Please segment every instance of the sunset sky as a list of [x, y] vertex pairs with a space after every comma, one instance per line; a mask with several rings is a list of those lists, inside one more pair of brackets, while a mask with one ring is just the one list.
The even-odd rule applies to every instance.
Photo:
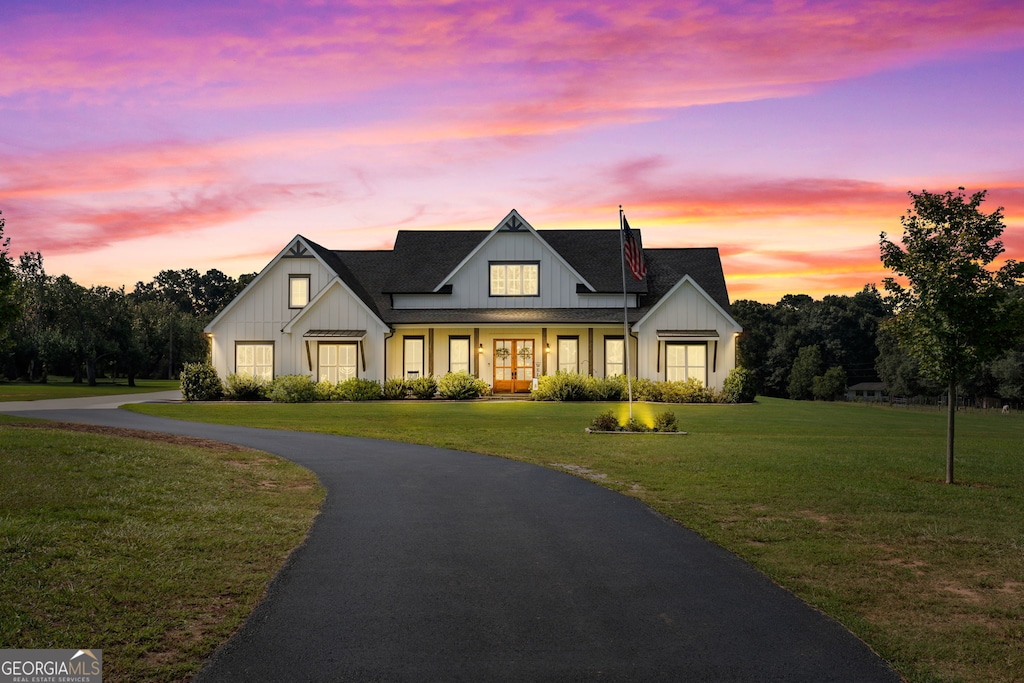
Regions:
[[166, 269], [219, 269], [233, 276], [260, 270], [297, 232], [334, 249], [390, 248], [398, 229], [491, 229], [514, 207], [537, 229], [617, 228], [619, 203], [648, 247], [718, 246], [732, 298], [774, 302], [785, 293], [852, 293], [880, 279], [879, 232], [899, 236], [909, 191], [989, 190], [988, 212], [1005, 206], [1007, 256], [1024, 260], [1024, 8], [1019, 0], [811, 2], [574, 1], [265, 1], [89, 2], [2, 0], [0, 60], [0, 204], [13, 254], [41, 250], [49, 274], [66, 273], [82, 284], [133, 285]]

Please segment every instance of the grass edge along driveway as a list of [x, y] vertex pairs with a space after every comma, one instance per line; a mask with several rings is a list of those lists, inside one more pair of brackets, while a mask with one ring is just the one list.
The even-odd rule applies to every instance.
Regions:
[[958, 418], [958, 470], [963, 484], [943, 485], [944, 417], [941, 413], [847, 404], [831, 404], [764, 399], [747, 406], [637, 404], [637, 414], [650, 420], [657, 411], [672, 410], [689, 436], [672, 437], [587, 435], [583, 431], [593, 417], [609, 408], [625, 412], [625, 405], [488, 402], [376, 402], [345, 404], [200, 404], [132, 406], [135, 411], [180, 419], [380, 438], [498, 455], [570, 471], [637, 498], [746, 559], [783, 586], [840, 621], [872, 647], [910, 681], [1024, 681], [1024, 489], [1024, 420], [1018, 415], [968, 413]]
[[311, 472], [275, 456], [225, 444], [145, 433], [145, 440], [131, 430], [89, 429], [98, 433], [74, 431], [0, 416], [0, 468], [4, 482], [0, 490], [0, 642], [6, 648], [94, 647], [104, 649], [104, 681], [190, 681], [202, 664], [242, 623], [262, 597], [268, 583], [307, 534], [324, 494]]

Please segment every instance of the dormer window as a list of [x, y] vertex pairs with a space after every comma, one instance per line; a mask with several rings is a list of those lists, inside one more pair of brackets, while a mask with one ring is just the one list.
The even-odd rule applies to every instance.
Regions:
[[310, 279], [310, 275], [289, 275], [289, 308], [295, 309], [304, 307], [309, 303]]
[[539, 296], [539, 264], [535, 262], [527, 263], [507, 263], [490, 263], [490, 296], [498, 297], [513, 296]]

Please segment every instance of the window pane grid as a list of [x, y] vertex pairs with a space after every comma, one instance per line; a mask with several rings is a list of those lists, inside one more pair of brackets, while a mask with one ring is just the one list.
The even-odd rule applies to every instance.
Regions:
[[320, 343], [318, 347], [319, 380], [335, 383], [349, 379], [357, 376], [356, 360], [357, 356], [357, 347], [356, 343], [336, 344]]
[[236, 349], [236, 374], [258, 377], [270, 381], [273, 377], [273, 344], [237, 344]]
[[535, 264], [490, 264], [491, 296], [537, 296], [539, 291], [539, 266]]
[[706, 382], [707, 348], [705, 344], [689, 344], [667, 343], [666, 348], [666, 379], [670, 381], [683, 381], [694, 378], [704, 383]]

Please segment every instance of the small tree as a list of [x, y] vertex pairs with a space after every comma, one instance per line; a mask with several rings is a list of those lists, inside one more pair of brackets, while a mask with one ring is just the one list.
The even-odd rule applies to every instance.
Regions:
[[1019, 300], [1008, 295], [1016, 281], [1024, 277], [1024, 265], [1009, 260], [997, 270], [989, 267], [1004, 250], [1000, 237], [1004, 229], [1002, 207], [987, 215], [979, 210], [987, 192], [977, 192], [967, 199], [961, 186], [957, 194], [908, 193], [913, 205], [901, 219], [904, 230], [902, 247], [886, 239], [886, 233], [880, 233], [881, 262], [901, 279], [890, 277], [884, 280], [895, 315], [885, 324], [906, 351], [919, 361], [922, 373], [943, 384], [948, 392], [946, 483], [954, 482], [954, 421], [957, 385], [985, 362], [1011, 346], [1020, 335], [1024, 314]]
[[817, 345], [801, 347], [792, 365], [788, 387], [788, 392], [791, 399], [804, 400], [812, 398], [813, 380], [821, 371], [822, 363], [821, 351]]
[[847, 387], [847, 375], [844, 369], [839, 366], [833, 366], [826, 371], [822, 376], [817, 376], [813, 377], [812, 392], [815, 400], [830, 401], [840, 400], [845, 394]]

